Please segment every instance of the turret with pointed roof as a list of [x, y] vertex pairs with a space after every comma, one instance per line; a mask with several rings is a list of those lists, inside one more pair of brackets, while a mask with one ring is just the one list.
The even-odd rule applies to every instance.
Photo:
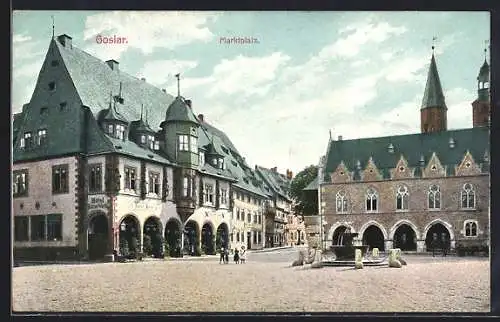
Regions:
[[478, 93], [477, 99], [472, 103], [473, 109], [473, 126], [475, 127], [488, 126], [490, 122], [490, 68], [488, 63], [486, 59], [486, 54], [487, 50], [485, 48], [485, 58], [484, 62], [479, 71], [477, 79]]
[[437, 68], [435, 57], [433, 52], [430, 63], [426, 85], [422, 101], [421, 112], [421, 132], [424, 133], [442, 131], [446, 131], [447, 127], [447, 108]]

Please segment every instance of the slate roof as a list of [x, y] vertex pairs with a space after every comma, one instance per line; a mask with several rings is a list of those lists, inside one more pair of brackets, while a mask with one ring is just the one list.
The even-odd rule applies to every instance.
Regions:
[[426, 85], [422, 102], [422, 109], [429, 107], [439, 107], [446, 108], [445, 100], [439, 76], [437, 69], [435, 58], [433, 53], [431, 60]]
[[272, 169], [270, 169], [256, 165], [256, 171], [263, 179], [269, 186], [273, 191], [282, 197], [289, 200], [288, 192], [290, 187], [291, 181], [284, 175], [277, 172]]
[[177, 122], [182, 121], [187, 122], [198, 123], [198, 121], [192, 110], [188, 105], [184, 97], [178, 96], [168, 107], [166, 113], [165, 122]]
[[[60, 54], [65, 67], [84, 106], [88, 107], [93, 116], [88, 119], [87, 143], [87, 154], [97, 154], [114, 152], [139, 158], [170, 164], [175, 164], [166, 158], [129, 140], [120, 140], [109, 136], [99, 129], [97, 120], [105, 118], [112, 118], [126, 122], [136, 130], [142, 128], [157, 132], [163, 121], [187, 121], [195, 123], [200, 123], [183, 96], [175, 97], [143, 80], [130, 75], [117, 68], [113, 69], [105, 62], [74, 46], [64, 46], [56, 38], [51, 41], [49, 51], [56, 49]], [[198, 145], [201, 150], [211, 144], [211, 152], [216, 152], [225, 158], [225, 169], [218, 169], [207, 163], [199, 168], [201, 172], [232, 181], [237, 181], [236, 186], [261, 196], [267, 196], [264, 184], [260, 182], [251, 168], [246, 164], [236, 148], [224, 132], [203, 121], [199, 133]], [[14, 131], [22, 126], [22, 120], [28, 113], [14, 115], [13, 125]], [[113, 104], [114, 108], [109, 109], [110, 101], [110, 92], [112, 97], [120, 96], [121, 100]], [[148, 111], [147, 122], [141, 121], [141, 114], [142, 105]], [[75, 152], [80, 150], [80, 144], [75, 144]], [[79, 128], [75, 125], [75, 134]], [[60, 126], [70, 126], [68, 123]]]
[[107, 63], [97, 58], [74, 46], [70, 48], [63, 46], [58, 41], [53, 40], [59, 51], [63, 59], [65, 65], [72, 79], [83, 105], [88, 106], [96, 116], [99, 111], [108, 108], [109, 102], [109, 93], [112, 92], [116, 96], [119, 92], [121, 82], [122, 88], [121, 97], [124, 99], [123, 104], [117, 104], [116, 109], [126, 119], [130, 121], [139, 120], [141, 115], [141, 109], [142, 103], [150, 112], [147, 119], [155, 131], [159, 130], [159, 126], [165, 118], [165, 114], [169, 105], [174, 100], [173, 96], [150, 84], [142, 80], [128, 74], [120, 70], [112, 70]]
[[479, 82], [480, 81], [489, 81], [490, 73], [490, 69], [489, 65], [486, 60], [485, 60], [483, 64], [480, 69], [478, 77]]
[[303, 190], [310, 191], [318, 190], [319, 185], [318, 184], [318, 179], [317, 177], [313, 179]]
[[[389, 169], [394, 168], [402, 155], [407, 161], [409, 166], [418, 168], [421, 164], [420, 160], [422, 155], [426, 166], [434, 151], [443, 166], [448, 166], [450, 176], [456, 165], [460, 164], [466, 152], [469, 151], [478, 165], [483, 162], [485, 152], [489, 151], [489, 127], [478, 127], [474, 128], [425, 133], [347, 140], [329, 142], [325, 171], [325, 181], [330, 182], [330, 173], [335, 171], [342, 160], [349, 171], [354, 171], [355, 179], [359, 179], [359, 173], [365, 168], [371, 156], [376, 166], [383, 174], [384, 178], [389, 178]], [[450, 138], [454, 139], [454, 148], [449, 147]], [[388, 148], [391, 143], [394, 148], [394, 152], [390, 153]]]

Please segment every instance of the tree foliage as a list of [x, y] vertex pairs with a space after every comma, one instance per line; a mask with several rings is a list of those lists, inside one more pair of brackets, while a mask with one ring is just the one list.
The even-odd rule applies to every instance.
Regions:
[[314, 165], [310, 165], [303, 170], [298, 173], [293, 179], [291, 183], [290, 192], [291, 197], [295, 200], [295, 213], [301, 215], [312, 215], [318, 213], [317, 194], [316, 192], [308, 191], [303, 191], [303, 189], [313, 181], [317, 177], [318, 171], [318, 167]]

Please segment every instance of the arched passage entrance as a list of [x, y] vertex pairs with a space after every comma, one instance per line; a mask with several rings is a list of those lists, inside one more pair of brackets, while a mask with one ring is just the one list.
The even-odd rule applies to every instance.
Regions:
[[228, 248], [229, 246], [229, 240], [228, 235], [229, 237], [229, 231], [228, 227], [226, 223], [222, 223], [218, 226], [217, 230], [216, 245], [216, 250], [220, 250], [221, 247]]
[[132, 215], [126, 215], [122, 220], [119, 225], [120, 229], [119, 237], [120, 253], [124, 256], [134, 256], [140, 252], [139, 238], [140, 226], [138, 219]]
[[108, 225], [108, 220], [105, 214], [97, 214], [90, 219], [88, 230], [88, 247], [89, 259], [93, 260], [97, 259], [101, 259], [105, 256], [109, 246], [108, 237], [109, 232]]
[[340, 227], [336, 228], [333, 234], [332, 239], [332, 245], [345, 245], [346, 243], [347, 242], [343, 239], [343, 235], [348, 229], [348, 227], [344, 226], [338, 226]]
[[158, 258], [162, 256], [163, 251], [163, 247], [162, 224], [159, 218], [153, 216], [146, 219], [144, 224], [143, 239], [143, 250], [146, 255], [152, 256]]
[[180, 224], [176, 219], [172, 219], [167, 222], [165, 229], [165, 240], [168, 245], [169, 256], [174, 257], [180, 257], [181, 253], [181, 233]]
[[403, 251], [416, 251], [417, 249], [416, 237], [416, 233], [410, 225], [406, 224], [401, 224], [396, 230], [394, 234], [393, 242], [394, 244], [394, 248], [399, 248]]
[[374, 225], [370, 225], [370, 226], [366, 228], [363, 234], [362, 240], [364, 245], [369, 245], [370, 249], [377, 248], [382, 251], [386, 250], [385, 249], [384, 244], [384, 235], [380, 228]]
[[214, 240], [214, 234], [213, 229], [211, 224], [207, 222], [202, 226], [201, 239], [202, 246], [201, 247], [205, 254], [214, 254], [215, 249]]
[[199, 228], [198, 224], [194, 221], [190, 220], [185, 224], [184, 235], [185, 235], [184, 240], [184, 250], [187, 254], [194, 255], [196, 254], [196, 251], [199, 246]]
[[434, 249], [443, 249], [444, 247], [449, 248], [450, 246], [450, 235], [449, 231], [443, 224], [439, 223], [434, 223], [428, 230], [426, 234], [426, 247], [427, 251], [431, 251]]

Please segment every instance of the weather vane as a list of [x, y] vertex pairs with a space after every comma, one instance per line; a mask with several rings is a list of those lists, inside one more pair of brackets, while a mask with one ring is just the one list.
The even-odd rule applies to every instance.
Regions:
[[55, 30], [54, 15], [51, 15], [52, 21], [52, 38], [54, 38]]
[[432, 49], [434, 55], [435, 44], [436, 40], [437, 40], [437, 36], [434, 36], [432, 39]]
[[180, 73], [179, 73], [174, 76], [177, 78], [177, 82], [178, 96], [180, 96]]
[[485, 45], [484, 51], [485, 59], [486, 61], [487, 56], [487, 52], [489, 45], [490, 41], [488, 40], [486, 40], [484, 41]]

